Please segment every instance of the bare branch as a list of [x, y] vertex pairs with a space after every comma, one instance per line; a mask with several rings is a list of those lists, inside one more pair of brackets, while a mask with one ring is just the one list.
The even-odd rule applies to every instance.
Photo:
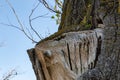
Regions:
[[1, 25], [10, 26], [15, 28], [21, 31], [21, 27], [20, 29], [19, 27], [12, 24], [0, 23]]
[[29, 29], [26, 27], [26, 29], [30, 35], [31, 38], [34, 39]]
[[[7, 26], [10, 26], [16, 28], [24, 33], [27, 37], [29, 39], [33, 42], [35, 43], [39, 43], [32, 38], [34, 37], [30, 37], [25, 30], [24, 27], [19, 18], [15, 11], [15, 10], [11, 4], [8, 0], [5, 1], [7, 2], [9, 6], [12, 10], [16, 18], [18, 23], [20, 26], [21, 27], [18, 27], [14, 25], [10, 24], [7, 24], [1, 23]], [[34, 11], [33, 10], [33, 12], [34, 12]], [[39, 35], [39, 37], [40, 37], [40, 36]]]
[[35, 17], [31, 19], [31, 21], [37, 19], [41, 17], [45, 17], [43, 16], [48, 15], [48, 13], [46, 13], [46, 14]]
[[40, 4], [41, 3], [49, 10], [56, 13], [60, 14], [62, 13], [58, 10], [55, 10], [51, 8], [50, 7], [46, 1], [44, 0], [39, 0]]
[[57, 4], [59, 8], [63, 9], [62, 8], [62, 1], [60, 0], [55, 0], [55, 4]]
[[20, 20], [19, 19], [18, 14], [17, 16], [16, 12], [13, 7], [8, 0], [6, 0], [6, 1], [11, 9], [12, 9], [13, 12], [22, 30], [23, 28], [23, 26]]
[[34, 33], [41, 39], [43, 39], [41, 37], [34, 28], [33, 29], [31, 17], [34, 12], [39, 5], [39, 3], [34, 7], [36, 8], [33, 8], [29, 16], [29, 24]]
[[2, 80], [8, 80], [12, 77], [18, 74], [14, 68], [13, 70], [12, 70], [9, 72], [4, 76], [3, 76]]

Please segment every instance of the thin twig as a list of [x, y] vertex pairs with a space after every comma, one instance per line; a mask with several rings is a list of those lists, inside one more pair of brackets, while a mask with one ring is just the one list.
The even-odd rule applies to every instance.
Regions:
[[21, 31], [21, 28], [18, 27], [12, 24], [0, 23], [1, 25], [10, 26], [15, 28]]
[[23, 26], [20, 20], [19, 19], [18, 14], [17, 16], [16, 12], [13, 7], [8, 0], [6, 0], [6, 1], [11, 9], [12, 9], [13, 12], [21, 28], [23, 29]]
[[55, 4], [58, 5], [59, 8], [62, 9], [62, 1], [58, 0], [55, 0]]
[[55, 10], [51, 8], [50, 7], [46, 1], [44, 0], [39, 0], [40, 4], [41, 3], [49, 10], [56, 13], [61, 14], [61, 12], [57, 10]]
[[41, 17], [45, 17], [43, 16], [48, 15], [48, 13], [46, 13], [46, 14], [35, 17], [31, 19], [31, 21], [37, 19]]
[[33, 8], [29, 16], [29, 24], [33, 32], [41, 39], [43, 39], [41, 37], [33, 27], [32, 25], [32, 21], [31, 16], [32, 16], [34, 12], [37, 8], [39, 6], [39, 2], [35, 7], [36, 8]]
[[26, 27], [26, 29], [30, 35], [33, 40], [33, 37], [29, 29]]
[[9, 71], [5, 76], [4, 75], [2, 80], [8, 80], [12, 77], [18, 74], [14, 68], [12, 71], [11, 69], [10, 73]]

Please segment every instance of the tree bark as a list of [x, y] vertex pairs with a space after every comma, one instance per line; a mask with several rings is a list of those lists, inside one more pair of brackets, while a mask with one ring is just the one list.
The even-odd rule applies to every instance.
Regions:
[[[44, 39], [44, 40], [39, 42], [35, 47], [35, 48], [28, 50], [28, 54], [33, 66], [37, 80], [120, 80], [120, 54], [119, 56], [120, 50], [120, 10], [120, 0], [68, 0], [64, 0], [62, 17], [58, 32], [48, 38]], [[84, 28], [82, 27], [87, 27], [87, 30]], [[59, 33], [62, 33], [58, 35], [55, 35]], [[62, 32], [60, 31], [65, 30]], [[85, 30], [83, 31], [80, 30]]]

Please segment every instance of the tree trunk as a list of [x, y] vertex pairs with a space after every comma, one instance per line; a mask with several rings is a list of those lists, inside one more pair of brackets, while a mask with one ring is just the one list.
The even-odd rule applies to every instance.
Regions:
[[[35, 73], [37, 80], [120, 80], [120, 54], [119, 56], [120, 50], [120, 0], [114, 0], [64, 0], [62, 17], [58, 32], [48, 38], [44, 39], [44, 40], [39, 42], [35, 47], [35, 48], [28, 50], [28, 54], [32, 63]], [[85, 31], [80, 31], [83, 30]]]

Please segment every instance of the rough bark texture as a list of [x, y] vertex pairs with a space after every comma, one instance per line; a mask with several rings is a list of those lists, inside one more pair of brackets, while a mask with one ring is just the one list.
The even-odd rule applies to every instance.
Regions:
[[[120, 80], [120, 6], [120, 0], [94, 0], [90, 3], [89, 0], [64, 0], [63, 11], [61, 22], [58, 33], [63, 30], [66, 30], [61, 33], [61, 34], [57, 35], [56, 34], [42, 41], [35, 46], [35, 48], [28, 50], [28, 54], [32, 63], [35, 73], [37, 80]], [[96, 29], [88, 28], [93, 30], [91, 30], [77, 29], [83, 27], [84, 27], [89, 24], [91, 24], [91, 26], [95, 28], [96, 27]], [[90, 9], [90, 13], [87, 13], [86, 8]], [[89, 8], [88, 4], [92, 6]], [[72, 28], [78, 28], [76, 29], [72, 30], [74, 29]], [[78, 31], [80, 30], [85, 30], [83, 31]], [[90, 21], [91, 23], [88, 22]]]
[[70, 26], [84, 25], [84, 26], [88, 24], [89, 24], [93, 27], [97, 26], [97, 20], [100, 20], [97, 14], [96, 9], [97, 7], [98, 9], [99, 1], [97, 0], [64, 0], [63, 9], [62, 18], [61, 16], [61, 21], [59, 29], [60, 30], [67, 27], [68, 28], [72, 27]]

